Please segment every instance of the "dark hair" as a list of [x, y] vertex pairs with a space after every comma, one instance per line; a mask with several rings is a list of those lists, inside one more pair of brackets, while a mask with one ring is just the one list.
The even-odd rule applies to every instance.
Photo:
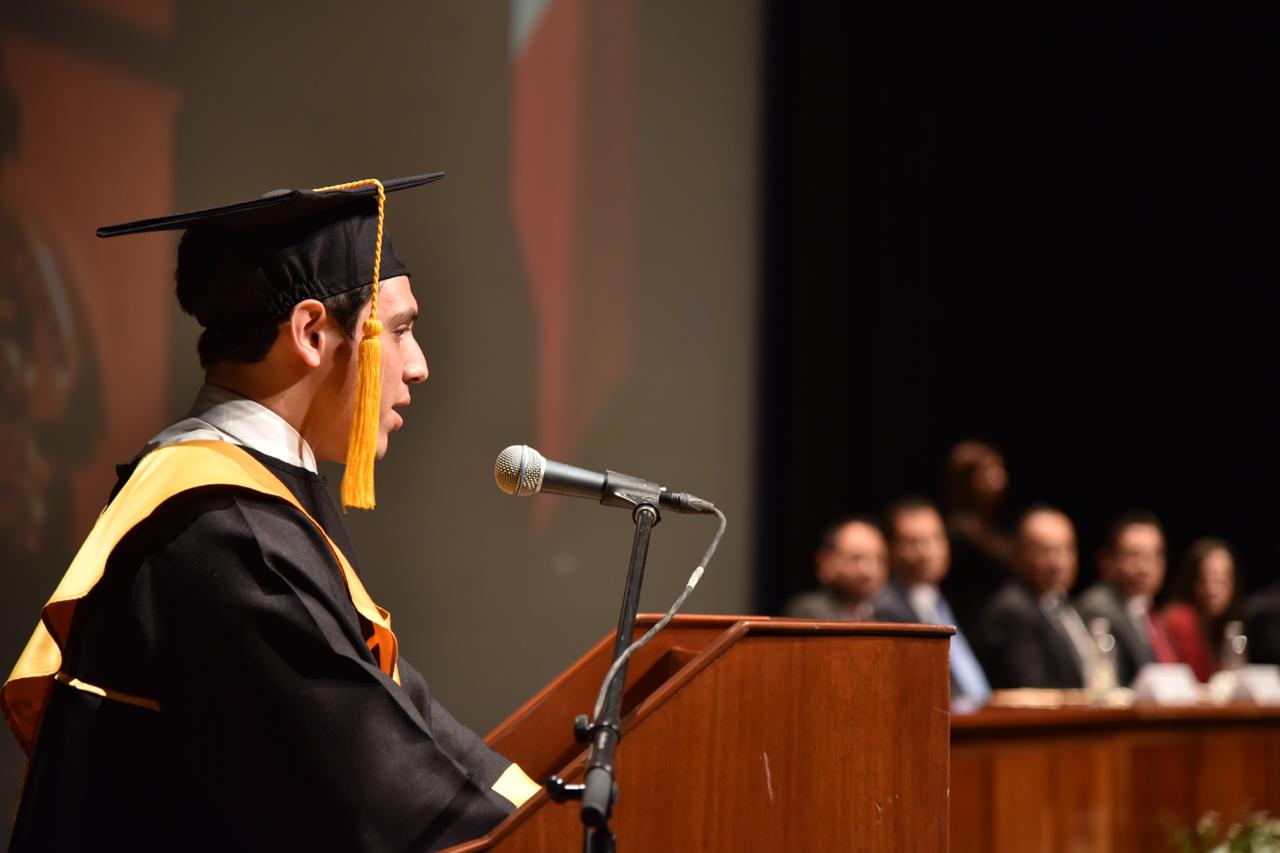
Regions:
[[981, 440], [971, 439], [957, 442], [949, 449], [944, 468], [944, 491], [943, 498], [949, 509], [966, 508], [972, 504], [972, 493], [971, 482], [974, 473], [985, 460], [997, 459], [1003, 467], [1005, 461], [1004, 456], [995, 445]]
[[1164, 537], [1163, 526], [1156, 515], [1147, 510], [1129, 510], [1118, 515], [1111, 521], [1105, 530], [1102, 547], [1107, 553], [1115, 553], [1120, 537], [1129, 527], [1140, 525], [1155, 527]]
[[361, 311], [365, 305], [372, 298], [372, 284], [367, 284], [352, 290], [337, 294], [320, 301], [325, 307], [327, 313], [337, 320], [349, 338], [356, 338], [357, 322]]
[[891, 538], [896, 536], [896, 528], [899, 517], [904, 514], [917, 511], [928, 510], [938, 513], [938, 508], [932, 500], [920, 495], [910, 495], [896, 500], [890, 503], [885, 512], [885, 520], [887, 532]]
[[1209, 555], [1217, 551], [1225, 551], [1231, 559], [1234, 577], [1233, 606], [1240, 587], [1238, 567], [1234, 551], [1226, 541], [1215, 537], [1202, 537], [1191, 543], [1180, 562], [1171, 582], [1169, 600], [1178, 602], [1195, 603], [1194, 589], [1202, 565]]
[[1201, 627], [1212, 650], [1221, 639], [1226, 623], [1240, 618], [1240, 593], [1242, 586], [1239, 567], [1234, 550], [1225, 540], [1213, 537], [1203, 537], [1196, 540], [1188, 547], [1171, 581], [1169, 601], [1189, 604], [1199, 612], [1195, 598], [1195, 587], [1203, 564], [1209, 555], [1217, 551], [1225, 551], [1230, 558], [1233, 570], [1233, 580], [1232, 597], [1223, 613], [1209, 622], [1201, 613]]
[[832, 523], [823, 528], [820, 534], [819, 545], [819, 550], [834, 550], [836, 543], [836, 539], [841, 529], [848, 525], [857, 523], [870, 527], [882, 535], [884, 534], [878, 519], [868, 514], [855, 513], [843, 516]]
[[[179, 246], [175, 279], [177, 296], [184, 311], [197, 319], [204, 328], [197, 345], [201, 366], [206, 368], [215, 363], [255, 363], [263, 360], [277, 339], [280, 325], [290, 316], [292, 306], [276, 311], [266, 308], [249, 288], [241, 289], [211, 284], [211, 276], [225, 249], [227, 236], [219, 229], [193, 229], [185, 234]], [[359, 313], [371, 297], [373, 287], [369, 284], [320, 300], [327, 312], [337, 320], [348, 336], [354, 338]]]

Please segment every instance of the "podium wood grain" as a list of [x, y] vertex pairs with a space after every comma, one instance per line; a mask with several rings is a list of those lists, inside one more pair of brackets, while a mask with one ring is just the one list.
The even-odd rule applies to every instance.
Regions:
[[[612, 821], [622, 851], [850, 850], [945, 851], [947, 843], [948, 712], [947, 630], [929, 626], [828, 623], [746, 617], [686, 617], [673, 623], [629, 668], [623, 733], [617, 759], [621, 795]], [[489, 743], [540, 779], [553, 769], [579, 782], [586, 753], [572, 739], [572, 717], [590, 711], [612, 644], [608, 637], [490, 734]], [[485, 838], [457, 847], [453, 851], [579, 850], [581, 833], [576, 804], [554, 804], [541, 792]]]

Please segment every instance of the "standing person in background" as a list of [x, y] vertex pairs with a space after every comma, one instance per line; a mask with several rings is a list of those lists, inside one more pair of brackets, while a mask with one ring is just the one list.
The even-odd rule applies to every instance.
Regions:
[[1116, 641], [1117, 678], [1121, 684], [1129, 684], [1143, 665], [1154, 662], [1169, 663], [1179, 660], [1172, 645], [1152, 610], [1153, 601], [1163, 584], [1166, 568], [1165, 540], [1161, 524], [1156, 516], [1147, 511], [1131, 511], [1121, 515], [1111, 525], [1098, 557], [1100, 580], [1083, 593], [1077, 601], [1077, 609], [1087, 623], [1096, 618], [1105, 618]]
[[[892, 582], [886, 586], [881, 606], [877, 608], [877, 619], [887, 621], [956, 625], [955, 615], [938, 585], [946, 578], [950, 564], [950, 549], [941, 515], [931, 501], [921, 497], [908, 497], [893, 503], [886, 512]], [[950, 642], [951, 681], [953, 705], [976, 707], [984, 704], [991, 696], [989, 683], [961, 628], [957, 629]]]
[[944, 492], [947, 530], [951, 546], [951, 568], [942, 587], [965, 631], [976, 632], [983, 612], [997, 592], [1009, 580], [1015, 541], [1002, 520], [1009, 488], [1009, 479], [1003, 454], [993, 445], [980, 441], [968, 440], [959, 442], [949, 450], [944, 472]]
[[1191, 544], [1173, 580], [1170, 603], [1161, 612], [1161, 621], [1179, 659], [1189, 665], [1201, 681], [1207, 681], [1219, 667], [1218, 655], [1227, 623], [1239, 618], [1237, 598], [1237, 569], [1233, 552], [1225, 541], [1213, 538], [1201, 538]]
[[884, 537], [876, 521], [866, 516], [853, 514], [826, 528], [814, 557], [815, 576], [823, 588], [798, 595], [786, 605], [785, 614], [790, 617], [832, 621], [872, 621], [875, 617], [876, 605], [887, 578], [887, 548]]

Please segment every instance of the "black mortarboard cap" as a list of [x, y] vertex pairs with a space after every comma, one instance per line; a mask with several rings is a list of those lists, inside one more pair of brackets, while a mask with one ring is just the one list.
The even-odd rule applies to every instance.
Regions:
[[[371, 283], [379, 231], [377, 189], [372, 183], [351, 188], [275, 190], [256, 199], [218, 207], [98, 228], [99, 238], [166, 230], [190, 231], [183, 247], [207, 267], [179, 285], [182, 301], [204, 327], [235, 321], [244, 311], [254, 309], [279, 317], [305, 298], [324, 299]], [[380, 280], [409, 273], [388, 237], [382, 236]], [[440, 172], [382, 181], [385, 194], [440, 180]]]

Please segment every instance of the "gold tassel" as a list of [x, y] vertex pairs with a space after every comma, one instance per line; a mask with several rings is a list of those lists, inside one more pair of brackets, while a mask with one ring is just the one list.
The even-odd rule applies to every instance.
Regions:
[[379, 430], [381, 375], [381, 342], [382, 324], [378, 319], [371, 317], [365, 321], [362, 340], [359, 345], [357, 387], [345, 469], [341, 489], [344, 508], [373, 509], [375, 505], [374, 474]]
[[365, 179], [316, 189], [321, 192], [349, 189], [364, 186], [374, 186], [377, 194], [377, 226], [369, 316], [364, 323], [358, 351], [357, 386], [345, 469], [341, 489], [343, 508], [372, 509], [376, 506], [374, 484], [374, 468], [376, 460], [379, 429], [381, 386], [381, 341], [382, 325], [377, 316], [385, 205], [385, 189], [378, 179]]

